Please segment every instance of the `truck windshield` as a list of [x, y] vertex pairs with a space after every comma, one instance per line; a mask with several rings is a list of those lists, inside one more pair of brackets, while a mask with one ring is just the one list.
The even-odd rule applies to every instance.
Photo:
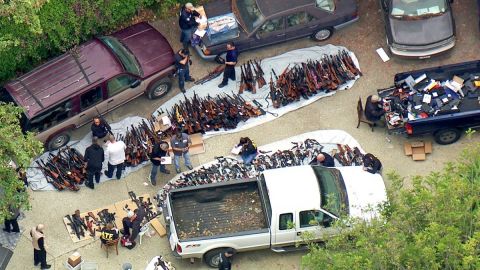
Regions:
[[109, 36], [104, 36], [99, 39], [107, 46], [108, 46], [121, 62], [125, 70], [138, 76], [142, 76], [141, 68], [134, 55], [124, 46], [116, 38]]
[[391, 16], [398, 18], [413, 19], [417, 17], [428, 17], [440, 15], [446, 12], [448, 6], [445, 0], [427, 0], [429, 1], [421, 0], [392, 0]]
[[336, 169], [332, 169], [321, 166], [312, 166], [318, 182], [321, 195], [321, 207], [331, 213], [338, 217], [344, 214], [344, 210], [346, 207], [346, 193], [342, 185], [343, 181], [341, 178], [340, 174]]
[[260, 10], [256, 1], [254, 0], [237, 0], [232, 2], [232, 8], [235, 14], [241, 18], [237, 18], [242, 22], [240, 24], [244, 27], [246, 31], [250, 33], [257, 27], [262, 24], [265, 18]]

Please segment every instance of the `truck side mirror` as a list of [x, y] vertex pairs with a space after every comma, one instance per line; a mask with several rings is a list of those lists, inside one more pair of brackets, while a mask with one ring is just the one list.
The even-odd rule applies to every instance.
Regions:
[[136, 80], [130, 84], [130, 88], [134, 88], [138, 87], [141, 83], [141, 81], [140, 80]]

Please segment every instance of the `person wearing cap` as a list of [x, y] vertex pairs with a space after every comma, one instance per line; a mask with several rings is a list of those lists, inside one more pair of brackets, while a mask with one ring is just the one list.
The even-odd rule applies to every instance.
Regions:
[[170, 142], [174, 155], [174, 163], [176, 170], [177, 174], [181, 172], [180, 163], [180, 158], [183, 156], [185, 160], [185, 165], [189, 170], [193, 169], [190, 158], [189, 152], [189, 148], [192, 144], [191, 140], [188, 134], [184, 133], [179, 129], [178, 128], [174, 136], [173, 135]]
[[50, 269], [51, 265], [47, 264], [46, 259], [46, 253], [44, 235], [43, 231], [45, 226], [42, 224], [38, 224], [37, 226], [32, 228], [30, 232], [30, 236], [32, 237], [32, 243], [34, 250], [34, 264], [36, 267], [39, 263], [41, 268], [42, 269]]
[[198, 24], [195, 19], [196, 18], [201, 18], [201, 16], [196, 10], [195, 12], [194, 6], [190, 3], [186, 3], [181, 9], [179, 19], [179, 25], [181, 29], [181, 32], [180, 41], [183, 45], [183, 49], [188, 49], [189, 44], [190, 44], [193, 31], [198, 25]]
[[103, 166], [104, 156], [104, 151], [102, 147], [98, 143], [98, 138], [94, 136], [92, 139], [92, 144], [86, 148], [84, 158], [86, 168], [87, 172], [87, 180], [85, 184], [88, 188], [94, 189], [93, 177], [95, 177], [96, 184], [100, 182], [100, 174]]
[[227, 248], [224, 252], [220, 254], [219, 267], [218, 269], [221, 270], [231, 270], [232, 260], [233, 255], [235, 254], [235, 250], [232, 248]]
[[366, 119], [375, 123], [380, 122], [383, 115], [384, 115], [384, 111], [382, 106], [380, 97], [377, 95], [371, 95], [367, 97], [367, 98], [365, 106], [365, 115]]
[[323, 152], [320, 152], [312, 162], [310, 162], [310, 165], [320, 165], [326, 167], [333, 167], [335, 166], [333, 157], [327, 153]]
[[108, 223], [101, 231], [101, 234], [100, 239], [103, 244], [105, 244], [109, 241], [114, 241], [118, 239], [119, 237], [119, 233], [117, 228], [114, 228], [114, 226], [112, 223]]
[[178, 79], [179, 87], [182, 93], [186, 93], [185, 86], [185, 81], [192, 82], [196, 80], [190, 76], [189, 69], [189, 65], [191, 65], [191, 60], [189, 59], [189, 55], [190, 53], [188, 49], [182, 49], [177, 52], [174, 57], [178, 75]]
[[109, 142], [107, 142], [107, 147], [106, 151], [108, 156], [108, 169], [104, 172], [107, 177], [112, 178], [113, 174], [116, 168], [116, 178], [119, 179], [121, 178], [124, 163], [125, 159], [125, 152], [126, 146], [123, 141], [117, 141], [113, 135], [109, 135]]

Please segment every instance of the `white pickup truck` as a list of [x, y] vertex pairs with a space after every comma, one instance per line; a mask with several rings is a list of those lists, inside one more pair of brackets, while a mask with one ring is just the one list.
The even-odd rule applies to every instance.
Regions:
[[318, 242], [324, 240], [336, 232], [331, 223], [337, 219], [342, 211], [353, 217], [357, 217], [368, 220], [378, 214], [374, 207], [387, 200], [384, 182], [381, 176], [363, 171], [362, 167], [346, 167], [328, 168], [320, 166], [297, 166], [264, 171], [258, 178], [233, 181], [176, 189], [169, 193], [163, 211], [167, 226], [170, 245], [174, 256], [180, 258], [201, 258], [211, 267], [218, 267], [220, 253], [226, 248], [232, 248], [238, 252], [270, 248], [277, 253], [296, 249], [295, 243], [302, 241], [302, 234], [310, 232]]

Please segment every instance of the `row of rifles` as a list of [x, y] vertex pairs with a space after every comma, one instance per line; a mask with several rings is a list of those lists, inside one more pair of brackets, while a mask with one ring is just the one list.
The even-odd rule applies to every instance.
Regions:
[[185, 100], [175, 104], [171, 110], [167, 111], [169, 117], [172, 122], [172, 126], [182, 129], [188, 134], [201, 133], [214, 130], [217, 131], [221, 128], [226, 130], [235, 129], [240, 122], [265, 114], [265, 111], [260, 107], [255, 106], [244, 100], [241, 96], [234, 93], [231, 95], [225, 93], [214, 97], [208, 96], [201, 99], [195, 92], [192, 98], [187, 98], [185, 95]]
[[264, 72], [259, 62], [255, 59], [253, 60], [249, 60], [244, 64], [240, 66], [241, 70], [241, 81], [239, 89], [239, 94], [241, 94], [245, 91], [249, 91], [253, 94], [256, 94], [257, 84], [259, 89], [266, 85], [266, 82], [264, 78]]
[[269, 95], [272, 101], [274, 108], [278, 108], [299, 100], [302, 98], [307, 99], [312, 96], [322, 92], [328, 92], [337, 90], [341, 85], [362, 75], [361, 71], [357, 68], [348, 52], [344, 50], [334, 55], [325, 55], [319, 60], [309, 60], [293, 66], [294, 67], [287, 66], [283, 72], [278, 76], [272, 68], [272, 73], [275, 78], [275, 82], [271, 76], [269, 85], [270, 89]]

